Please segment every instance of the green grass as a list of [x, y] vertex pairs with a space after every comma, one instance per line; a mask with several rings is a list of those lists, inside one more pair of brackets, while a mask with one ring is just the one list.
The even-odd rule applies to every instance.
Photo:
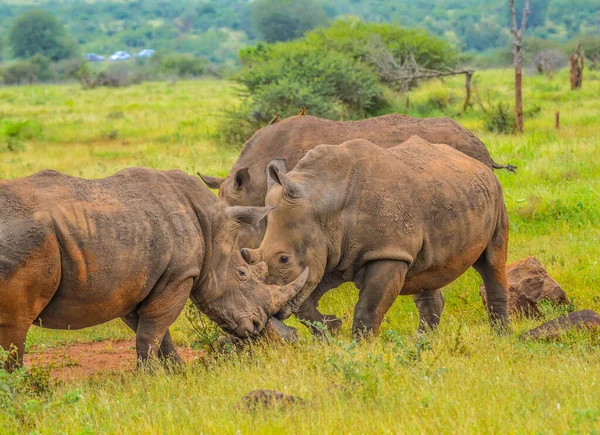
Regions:
[[[416, 339], [417, 314], [410, 298], [400, 297], [387, 315], [379, 337], [357, 345], [351, 341], [350, 326], [357, 291], [349, 284], [327, 294], [322, 303], [323, 311], [341, 316], [345, 323], [341, 334], [330, 342], [312, 339], [301, 325], [302, 340], [294, 345], [261, 344], [223, 354], [211, 353], [179, 375], [120, 374], [66, 383], [51, 382], [46, 391], [34, 393], [21, 384], [8, 402], [0, 402], [0, 433], [255, 433], [589, 433], [600, 431], [600, 336], [595, 333], [571, 333], [560, 341], [549, 343], [521, 343], [517, 334], [538, 325], [540, 321], [515, 319], [513, 336], [498, 338], [490, 332], [478, 293], [479, 277], [471, 271], [444, 290], [447, 302], [440, 330], [423, 339]], [[127, 166], [138, 165], [224, 175], [237, 157], [238, 150], [217, 145], [215, 139], [221, 111], [236, 100], [229, 83], [217, 81], [193, 81], [174, 84], [150, 83], [131, 88], [84, 91], [75, 86], [0, 88], [0, 133], [9, 125], [27, 121], [29, 126], [16, 135], [17, 151], [6, 151], [7, 136], [0, 138], [0, 178], [20, 177], [47, 167], [84, 177], [103, 177]], [[518, 175], [497, 171], [504, 187], [511, 225], [509, 262], [534, 254], [560, 282], [578, 309], [600, 309], [600, 124], [600, 75], [587, 73], [582, 92], [569, 91], [567, 72], [560, 72], [553, 81], [538, 76], [525, 78], [525, 109], [539, 105], [540, 112], [526, 121], [526, 133], [521, 136], [485, 134], [482, 110], [477, 107], [456, 119], [482, 137], [497, 162], [518, 164]], [[117, 321], [80, 331], [50, 331], [32, 327], [28, 339], [28, 349], [134, 336]], [[235, 408], [239, 399], [252, 389], [276, 389], [305, 398], [308, 403], [289, 411], [269, 410], [245, 411]], [[409, 96], [414, 107], [427, 102], [431, 95], [449, 94], [450, 107], [431, 113], [438, 116], [459, 114], [463, 92], [461, 78], [426, 84]], [[493, 102], [511, 102], [511, 71], [477, 72], [476, 86], [485, 101], [488, 90]], [[198, 340], [186, 319], [181, 317], [172, 328], [176, 342], [184, 346]], [[553, 129], [555, 110], [561, 110], [561, 130]], [[560, 313], [545, 309], [548, 320]], [[333, 384], [343, 385], [345, 390], [330, 390]], [[9, 383], [0, 377], [0, 387]]]

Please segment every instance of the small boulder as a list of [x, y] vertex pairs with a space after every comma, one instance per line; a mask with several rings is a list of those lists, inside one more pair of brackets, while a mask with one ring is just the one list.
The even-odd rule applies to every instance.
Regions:
[[237, 405], [238, 409], [244, 408], [250, 410], [256, 409], [257, 407], [270, 408], [287, 408], [292, 405], [300, 405], [305, 403], [304, 399], [297, 396], [288, 395], [275, 390], [253, 390], [244, 396]]
[[[537, 305], [538, 301], [547, 300], [555, 304], [568, 304], [569, 301], [566, 294], [560, 286], [548, 273], [539, 261], [535, 257], [531, 256], [520, 261], [506, 266], [508, 282], [508, 309], [510, 314], [514, 314], [521, 313], [529, 317], [535, 317], [540, 315]], [[486, 302], [485, 286], [482, 283], [480, 287], [480, 293], [485, 306]]]
[[551, 339], [558, 337], [567, 331], [576, 328], [584, 328], [589, 329], [596, 328], [600, 328], [600, 315], [592, 310], [584, 310], [567, 314], [544, 324], [534, 329], [527, 331], [520, 336], [520, 340], [528, 340]]

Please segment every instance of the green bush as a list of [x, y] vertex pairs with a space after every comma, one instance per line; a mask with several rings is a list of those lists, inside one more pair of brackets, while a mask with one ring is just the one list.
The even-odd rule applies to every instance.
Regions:
[[377, 77], [368, 66], [344, 54], [333, 51], [324, 52], [318, 47], [302, 41], [295, 41], [266, 46], [262, 45], [245, 51], [242, 55], [245, 67], [234, 79], [240, 84], [244, 86], [247, 92], [243, 107], [256, 127], [272, 118], [276, 112], [285, 117], [297, 113], [301, 107], [306, 107], [309, 113], [333, 119], [362, 117], [376, 113], [385, 103], [383, 96], [383, 88], [378, 82]]
[[27, 61], [15, 61], [4, 67], [1, 71], [0, 75], [2, 76], [4, 84], [9, 85], [17, 85], [25, 83], [32, 83], [37, 80], [38, 66], [30, 61]]
[[513, 133], [515, 128], [515, 120], [514, 113], [506, 106], [502, 103], [492, 106], [488, 112], [484, 124], [485, 131], [496, 133], [507, 134]]
[[319, 26], [327, 24], [328, 18], [324, 10], [319, 4], [312, 0], [258, 0], [252, 3], [252, 19], [254, 31], [264, 40], [271, 43], [279, 41], [286, 41], [300, 37], [307, 31]]
[[158, 67], [158, 69], [161, 73], [183, 78], [188, 77], [198, 77], [205, 73], [206, 65], [206, 61], [202, 59], [189, 54], [171, 53], [172, 54], [160, 55], [156, 55], [151, 59], [151, 64]]

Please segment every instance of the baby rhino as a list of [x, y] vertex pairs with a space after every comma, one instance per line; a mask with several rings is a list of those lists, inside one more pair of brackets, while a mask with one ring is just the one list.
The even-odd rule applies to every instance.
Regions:
[[[338, 146], [321, 145], [311, 150], [288, 175], [281, 161], [272, 161], [267, 166], [269, 189], [265, 204], [274, 207], [268, 218], [266, 234], [259, 250], [242, 249], [242, 256], [250, 265], [266, 261], [268, 268], [268, 283], [281, 285], [297, 278], [306, 267], [310, 268], [308, 279], [302, 289], [279, 314], [278, 318], [286, 318], [311, 297], [318, 299], [325, 290], [347, 281], [354, 282], [360, 291], [354, 314], [353, 331], [355, 335], [376, 334], [384, 316], [398, 295], [432, 292], [452, 282], [473, 266], [485, 281], [490, 321], [500, 330], [508, 326], [505, 267], [508, 237], [508, 220], [500, 184], [490, 168], [446, 145], [432, 145], [415, 136], [400, 145], [385, 150], [365, 140], [353, 140]], [[333, 316], [323, 316], [325, 321]]]

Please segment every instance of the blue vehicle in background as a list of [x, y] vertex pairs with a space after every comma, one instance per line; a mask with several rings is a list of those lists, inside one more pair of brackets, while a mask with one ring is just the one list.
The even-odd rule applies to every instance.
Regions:
[[84, 55], [85, 59], [91, 62], [104, 62], [105, 60], [106, 59], [102, 56], [93, 53], [89, 53]]

